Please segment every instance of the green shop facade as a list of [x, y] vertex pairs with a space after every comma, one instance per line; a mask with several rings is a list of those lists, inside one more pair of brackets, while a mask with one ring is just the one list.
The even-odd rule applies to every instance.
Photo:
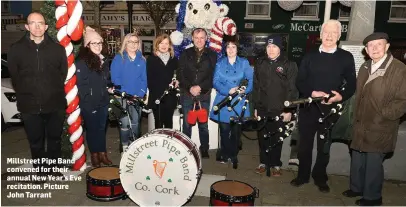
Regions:
[[[276, 1], [266, 2], [254, 1], [257, 3], [251, 3], [244, 1], [230, 1], [228, 2], [222, 1], [229, 6], [230, 10], [228, 16], [236, 22], [240, 46], [239, 51], [240, 55], [247, 57], [253, 65], [255, 58], [265, 53], [265, 45], [266, 37], [272, 34], [278, 34], [282, 36], [284, 41], [284, 45], [283, 52], [292, 60], [296, 61], [298, 66], [305, 53], [321, 45], [320, 36], [321, 25], [323, 24], [325, 1], [307, 1], [295, 11], [287, 11], [281, 8]], [[401, 60], [406, 61], [403, 57], [406, 52], [406, 2], [405, 4], [404, 11], [394, 12], [392, 8], [394, 8], [391, 2], [376, 1], [375, 31], [382, 31], [387, 32], [391, 39], [391, 49], [395, 56]], [[342, 34], [340, 40], [346, 40], [348, 29], [349, 17], [351, 8], [344, 6], [337, 2], [332, 4], [331, 15], [331, 19], [338, 19], [342, 24]], [[390, 15], [397, 17], [395, 18], [391, 17]]]

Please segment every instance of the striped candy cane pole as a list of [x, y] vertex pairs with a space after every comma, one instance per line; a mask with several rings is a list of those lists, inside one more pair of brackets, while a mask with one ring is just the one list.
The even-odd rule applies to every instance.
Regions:
[[223, 35], [225, 34], [230, 36], [234, 36], [236, 33], [236, 25], [234, 21], [231, 18], [227, 17], [222, 17], [218, 19], [217, 19], [211, 30], [210, 43], [209, 45], [211, 49], [217, 52], [221, 52], [222, 48]]
[[57, 7], [55, 14], [57, 20], [56, 27], [58, 29], [57, 38], [61, 45], [65, 48], [68, 59], [68, 74], [65, 83], [65, 90], [68, 106], [66, 110], [68, 117], [67, 121], [69, 125], [68, 132], [70, 136], [70, 141], [72, 144], [72, 150], [73, 154], [72, 159], [74, 163], [72, 167], [73, 172], [78, 170], [83, 171], [86, 169], [86, 160], [84, 142], [84, 138], [82, 134], [83, 130], [81, 126], [82, 120], [80, 114], [78, 91], [76, 84], [76, 77], [75, 73], [76, 69], [74, 62], [73, 46], [71, 40], [77, 41], [81, 39], [83, 32], [83, 22], [81, 18], [83, 9], [81, 2], [78, 0], [64, 0], [66, 1], [56, 0], [55, 3]]

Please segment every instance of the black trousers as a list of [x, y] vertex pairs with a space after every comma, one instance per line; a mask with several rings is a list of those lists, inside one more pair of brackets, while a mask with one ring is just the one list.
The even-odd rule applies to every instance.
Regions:
[[220, 121], [219, 125], [220, 129], [221, 150], [221, 156], [223, 160], [227, 160], [230, 159], [234, 162], [238, 162], [237, 156], [239, 151], [238, 146], [239, 148], [239, 136], [241, 136], [240, 127], [241, 126], [237, 124], [221, 123]]
[[[326, 171], [330, 158], [329, 153], [324, 152], [325, 143], [326, 139], [321, 139], [317, 136], [317, 152], [316, 163], [311, 171], [312, 161], [312, 153], [313, 149], [314, 139], [316, 132], [321, 132], [322, 126], [317, 120], [322, 116], [319, 110], [315, 104], [311, 104], [311, 105], [305, 108], [300, 109], [299, 116], [299, 130], [300, 140], [298, 148], [298, 156], [299, 162], [298, 175], [298, 179], [307, 183], [310, 179], [310, 175], [312, 170], [312, 176], [316, 184], [317, 182], [322, 184], [327, 182], [328, 178]], [[324, 112], [330, 109], [325, 106], [321, 106]]]
[[153, 111], [154, 118], [155, 122], [155, 129], [162, 128], [168, 128], [172, 129], [173, 127], [173, 114], [175, 109], [171, 103], [169, 106], [164, 104], [160, 104], [160, 105], [154, 108]]
[[[65, 110], [55, 112], [35, 114], [22, 113], [22, 117], [24, 124], [24, 128], [26, 132], [30, 147], [32, 159], [45, 158], [53, 159], [57, 159], [61, 157], [61, 136], [63, 128], [63, 124], [65, 119]], [[53, 167], [59, 165], [34, 164], [33, 167]], [[47, 147], [45, 150], [45, 141]]]
[[[281, 126], [281, 122], [267, 122], [264, 127], [260, 130], [258, 132], [258, 140], [260, 152], [259, 151], [260, 157], [260, 163], [263, 164], [268, 165], [268, 167], [281, 167], [282, 165], [281, 159], [281, 155], [283, 143], [281, 142], [277, 144], [278, 140], [281, 135], [281, 133], [277, 132], [278, 128]], [[259, 116], [263, 116], [263, 113], [259, 112], [258, 113]], [[268, 132], [272, 136], [268, 137], [267, 136]], [[275, 146], [271, 148], [270, 147], [270, 146]], [[269, 153], [266, 151], [269, 150]]]
[[85, 123], [87, 144], [91, 153], [106, 152], [106, 131], [108, 112], [108, 105], [101, 107], [93, 109], [82, 108], [82, 115]]
[[383, 162], [385, 155], [384, 153], [360, 152], [352, 149], [352, 155], [350, 173], [350, 189], [355, 192], [363, 193], [363, 198], [369, 200], [374, 200], [382, 198], [382, 189], [384, 178]]

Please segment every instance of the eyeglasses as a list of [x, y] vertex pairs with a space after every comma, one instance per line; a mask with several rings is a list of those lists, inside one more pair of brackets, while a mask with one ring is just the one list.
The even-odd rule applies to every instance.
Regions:
[[104, 44], [101, 42], [92, 42], [94, 43], [89, 43], [90, 45], [95, 46], [100, 46], [100, 47]]
[[133, 44], [134, 45], [139, 43], [139, 41], [128, 41], [127, 44]]
[[31, 26], [36, 25], [34, 26], [44, 27], [45, 26], [45, 22], [40, 22], [30, 21], [32, 22], [27, 23]]

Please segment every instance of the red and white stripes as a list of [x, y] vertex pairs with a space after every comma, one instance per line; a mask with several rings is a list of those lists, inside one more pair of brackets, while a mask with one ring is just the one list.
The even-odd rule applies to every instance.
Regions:
[[81, 18], [83, 9], [81, 2], [78, 0], [55, 0], [55, 4], [57, 7], [55, 14], [57, 20], [56, 27], [58, 31], [57, 38], [60, 44], [65, 48], [68, 59], [68, 74], [65, 83], [65, 90], [68, 106], [66, 110], [68, 117], [67, 121], [69, 125], [68, 132], [70, 136], [70, 141], [72, 144], [72, 153], [73, 151], [72, 159], [74, 163], [71, 170], [75, 171], [79, 170], [83, 172], [86, 168], [86, 160], [84, 142], [84, 138], [82, 134], [83, 130], [81, 124], [82, 120], [80, 114], [78, 91], [76, 84], [76, 77], [75, 73], [76, 69], [74, 62], [73, 46], [70, 40], [77, 41], [81, 39], [83, 32], [83, 22]]
[[210, 41], [209, 45], [211, 49], [217, 52], [220, 52], [222, 48], [222, 42], [224, 33], [225, 34], [230, 36], [234, 36], [236, 33], [237, 28], [235, 23], [231, 18], [227, 17], [222, 17], [218, 19], [217, 19], [215, 23], [215, 24], [211, 30]]

